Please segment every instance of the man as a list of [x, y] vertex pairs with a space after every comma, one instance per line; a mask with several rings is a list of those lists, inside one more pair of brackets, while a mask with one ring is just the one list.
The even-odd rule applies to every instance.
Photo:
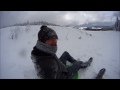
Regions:
[[[38, 39], [36, 44], [31, 53], [31, 59], [32, 59], [35, 66], [35, 68], [37, 72], [38, 77], [40, 77], [42, 79], [71, 79], [77, 71], [81, 68], [85, 68], [89, 66], [90, 66], [91, 63], [93, 59], [92, 56], [87, 62], [77, 61], [66, 51], [64, 52], [60, 58], [57, 57], [55, 53], [56, 53], [57, 49], [57, 43], [58, 37], [55, 31], [52, 29], [46, 26], [41, 26], [41, 29], [38, 34]], [[73, 64], [72, 65], [68, 67], [66, 67], [66, 62], [68, 61]]]

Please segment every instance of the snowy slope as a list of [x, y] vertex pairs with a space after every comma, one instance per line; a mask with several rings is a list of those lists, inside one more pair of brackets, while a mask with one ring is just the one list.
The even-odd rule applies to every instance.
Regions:
[[[79, 72], [79, 78], [84, 79], [93, 79], [101, 68], [106, 68], [106, 72], [103, 78], [108, 79], [120, 79], [120, 55], [119, 57], [120, 51], [120, 32], [112, 31], [84, 31], [72, 28], [73, 27], [64, 27], [52, 26], [48, 26], [54, 29], [58, 35], [59, 38], [58, 43], [58, 47], [57, 56], [60, 57], [64, 51], [68, 51], [74, 58], [79, 60], [86, 61], [91, 57], [93, 57], [93, 61], [90, 67], [89, 67], [85, 69], [80, 69]], [[40, 26], [20, 26], [18, 27], [9, 27], [0, 29], [1, 37], [0, 35], [1, 40], [0, 45], [1, 43], [0, 52], [1, 50], [0, 63], [0, 78], [5, 79], [12, 79], [10, 78], [17, 79], [33, 79], [37, 78], [33, 63], [30, 57], [31, 55], [31, 51], [35, 45], [37, 40], [37, 35], [40, 28]], [[16, 39], [10, 39], [9, 37], [11, 34], [11, 30], [15, 30], [13, 29], [17, 28], [19, 32], [18, 34], [18, 38]], [[92, 36], [89, 35], [91, 34]]]

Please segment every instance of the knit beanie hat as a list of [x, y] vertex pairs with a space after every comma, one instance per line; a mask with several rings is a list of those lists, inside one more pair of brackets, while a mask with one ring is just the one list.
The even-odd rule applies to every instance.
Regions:
[[58, 39], [58, 37], [55, 31], [52, 29], [44, 25], [42, 27], [41, 25], [40, 31], [38, 33], [38, 40], [44, 43], [45, 41], [53, 37], [57, 37], [55, 38]]

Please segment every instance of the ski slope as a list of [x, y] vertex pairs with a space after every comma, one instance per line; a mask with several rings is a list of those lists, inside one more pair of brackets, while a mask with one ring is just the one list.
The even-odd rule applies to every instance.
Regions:
[[[86, 61], [91, 57], [93, 57], [93, 60], [92, 65], [85, 69], [80, 69], [78, 73], [79, 73], [79, 78], [82, 79], [94, 79], [101, 68], [106, 68], [106, 72], [103, 77], [105, 79], [120, 79], [120, 32], [116, 31], [88, 31], [80, 30], [70, 27], [48, 26], [54, 29], [58, 35], [59, 39], [58, 40], [58, 49], [56, 54], [59, 58], [60, 57], [64, 51], [68, 51], [75, 59], [80, 60], [85, 62]], [[4, 28], [0, 29], [0, 78], [3, 79], [35, 79], [37, 78], [33, 63], [30, 57], [31, 56], [31, 52], [36, 43], [38, 31], [40, 30], [40, 25], [36, 25], [32, 26], [16, 26]], [[12, 39], [10, 38], [11, 32], [13, 29], [14, 31], [16, 27], [18, 32], [17, 39]]]

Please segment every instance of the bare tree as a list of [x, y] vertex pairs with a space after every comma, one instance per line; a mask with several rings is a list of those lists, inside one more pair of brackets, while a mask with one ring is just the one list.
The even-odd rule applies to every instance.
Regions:
[[30, 25], [27, 25], [25, 29], [25, 30], [27, 33], [30, 29]]
[[18, 35], [19, 36], [21, 32], [21, 28], [19, 26], [15, 26], [15, 28], [13, 29], [11, 29], [11, 33], [9, 37], [11, 39], [18, 39]]

